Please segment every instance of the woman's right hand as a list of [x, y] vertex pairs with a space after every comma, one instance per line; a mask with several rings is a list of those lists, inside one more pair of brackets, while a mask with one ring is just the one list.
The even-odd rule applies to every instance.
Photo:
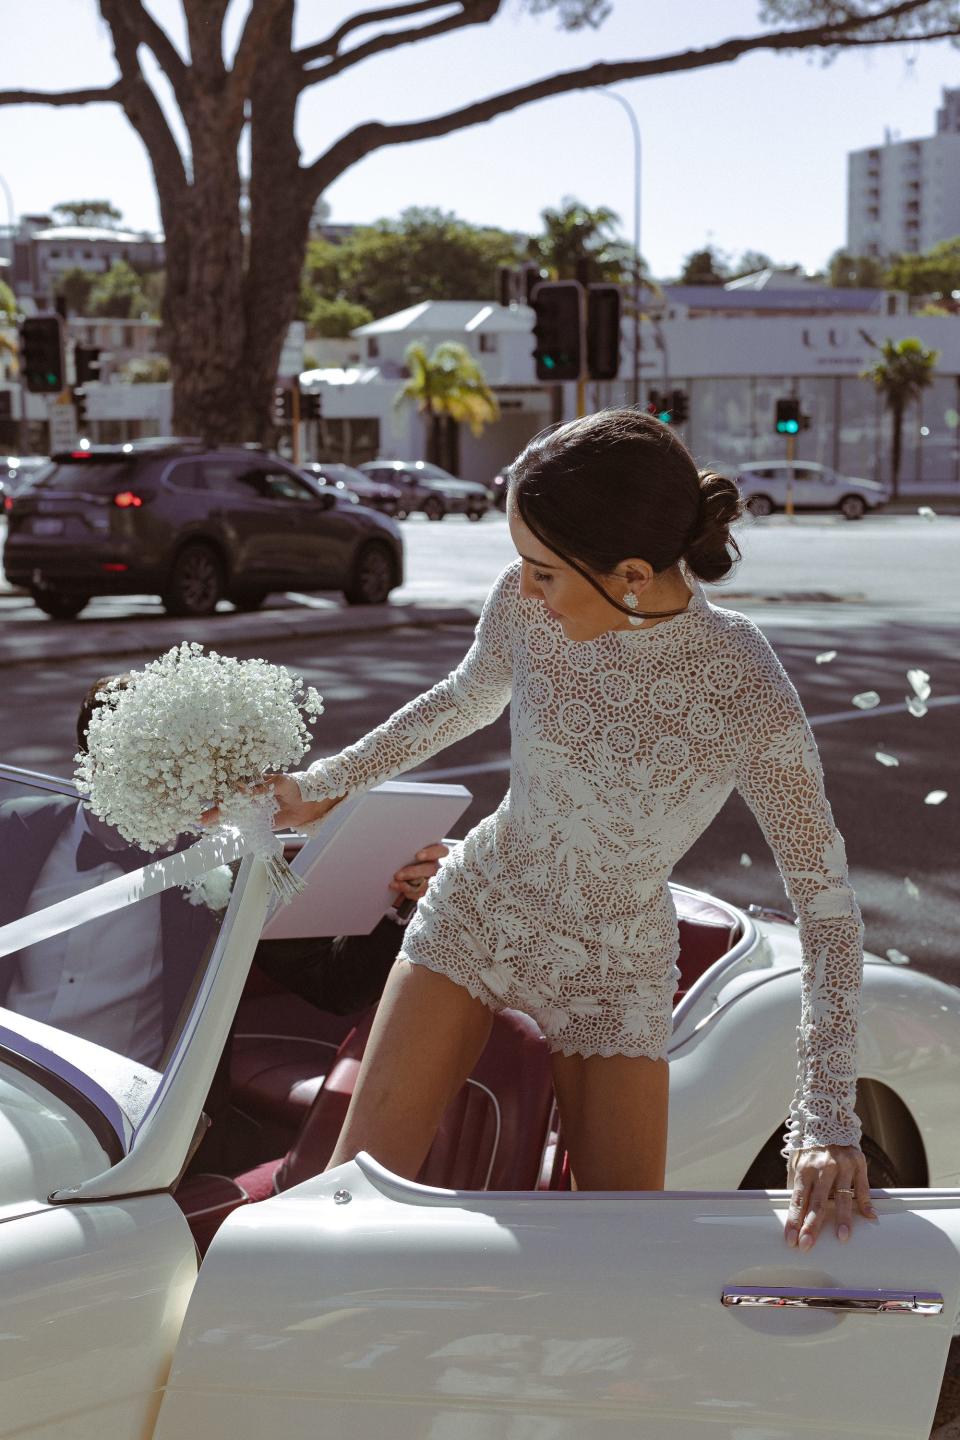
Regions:
[[[288, 829], [297, 831], [320, 821], [339, 801], [340, 797], [315, 801], [304, 801], [298, 783], [292, 777], [284, 774], [271, 773], [266, 775], [262, 783], [252, 787], [253, 793], [265, 793], [269, 788], [273, 792], [278, 807], [272, 819], [273, 829]], [[204, 826], [216, 825], [221, 819], [218, 806], [203, 812], [200, 818]]]

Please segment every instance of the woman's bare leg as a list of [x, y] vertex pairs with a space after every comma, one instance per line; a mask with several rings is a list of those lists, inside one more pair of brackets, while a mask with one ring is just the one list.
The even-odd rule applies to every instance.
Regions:
[[425, 967], [400, 958], [390, 973], [366, 1048], [344, 1124], [328, 1168], [341, 1164], [365, 1150], [392, 1172], [410, 1179], [416, 1176], [428, 1152], [445, 1109], [472, 1070], [487, 1041], [493, 1021], [492, 1011], [455, 982]]
[[663, 1190], [665, 1174], [669, 1083], [668, 1062], [640, 1057], [564, 1056], [556, 1053], [553, 1058], [554, 1083], [560, 1110], [562, 1129], [577, 1190]]

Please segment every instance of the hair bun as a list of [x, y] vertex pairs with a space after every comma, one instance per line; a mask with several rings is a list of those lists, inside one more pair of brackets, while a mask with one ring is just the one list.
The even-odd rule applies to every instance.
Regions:
[[735, 482], [710, 470], [699, 471], [700, 488], [697, 518], [688, 539], [683, 558], [693, 573], [701, 580], [711, 583], [721, 580], [729, 573], [740, 556], [739, 547], [729, 532], [731, 526], [743, 513], [742, 498]]

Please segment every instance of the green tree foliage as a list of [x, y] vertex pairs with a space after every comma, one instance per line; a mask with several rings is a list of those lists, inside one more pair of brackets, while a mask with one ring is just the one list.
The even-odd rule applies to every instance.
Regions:
[[136, 358], [128, 362], [124, 369], [123, 378], [130, 383], [137, 384], [167, 382], [170, 378], [170, 363], [166, 356], [159, 355]]
[[941, 242], [921, 254], [897, 256], [891, 263], [886, 278], [886, 284], [891, 288], [902, 290], [913, 296], [928, 296], [938, 301], [947, 302], [947, 308], [955, 308], [955, 292], [960, 291], [960, 237], [955, 237]]
[[80, 200], [61, 203], [53, 207], [53, 216], [58, 224], [94, 227], [115, 228], [122, 219], [122, 212], [107, 200]]
[[18, 308], [14, 293], [6, 281], [0, 280], [0, 323], [9, 324], [14, 322], [17, 314]]
[[404, 358], [410, 374], [397, 398], [397, 404], [414, 403], [427, 422], [427, 460], [448, 468], [456, 468], [454, 439], [450, 431], [459, 424], [467, 423], [474, 435], [480, 435], [485, 425], [499, 418], [499, 407], [481, 366], [465, 345], [454, 342], [440, 342], [429, 356], [424, 346], [416, 342], [407, 347]]
[[854, 255], [842, 248], [835, 251], [827, 263], [826, 280], [829, 286], [837, 288], [883, 288], [887, 284], [884, 262], [875, 257]]
[[713, 246], [707, 246], [688, 255], [684, 261], [679, 281], [682, 285], [723, 285], [731, 276], [725, 260]]
[[134, 319], [152, 315], [155, 311], [144, 287], [144, 278], [125, 261], [118, 260], [113, 262], [109, 270], [95, 277], [87, 299], [87, 312], [90, 317], [124, 319]]
[[542, 234], [530, 239], [527, 249], [527, 257], [549, 271], [555, 279], [576, 279], [578, 262], [589, 261], [591, 281], [624, 282], [632, 272], [633, 251], [616, 232], [620, 216], [606, 206], [592, 210], [573, 196], [564, 196], [559, 208], [546, 208], [541, 212]]
[[340, 245], [316, 238], [308, 244], [300, 312], [309, 320], [316, 297], [328, 301], [343, 300], [363, 308], [377, 318], [426, 300], [494, 299], [498, 265], [517, 261], [518, 238], [496, 228], [476, 227], [436, 208], [411, 207], [403, 211], [398, 219], [383, 219], [359, 229]]
[[368, 323], [374, 319], [373, 313], [366, 307], [343, 298], [330, 300], [318, 295], [313, 301], [306, 318], [310, 333], [319, 338], [347, 338], [355, 328]]
[[935, 366], [939, 356], [939, 351], [926, 349], [918, 338], [907, 338], [897, 342], [887, 338], [879, 348], [882, 357], [862, 374], [862, 378], [869, 380], [883, 399], [891, 414], [892, 422], [891, 475], [894, 498], [898, 497], [902, 450], [902, 431], [904, 415], [908, 406], [917, 401], [922, 391], [933, 383]]
[[76, 267], [72, 267], [61, 275], [58, 285], [58, 292], [65, 300], [68, 315], [85, 316], [90, 315], [90, 295], [97, 278], [96, 272]]

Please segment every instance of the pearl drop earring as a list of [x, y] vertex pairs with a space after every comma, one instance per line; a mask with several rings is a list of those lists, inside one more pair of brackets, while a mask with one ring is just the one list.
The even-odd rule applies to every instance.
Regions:
[[[631, 591], [627, 591], [624, 597], [624, 603], [630, 610], [636, 610], [639, 604], [638, 597]], [[639, 626], [643, 624], [646, 617], [639, 615], [632, 615], [628, 617], [630, 625]]]

